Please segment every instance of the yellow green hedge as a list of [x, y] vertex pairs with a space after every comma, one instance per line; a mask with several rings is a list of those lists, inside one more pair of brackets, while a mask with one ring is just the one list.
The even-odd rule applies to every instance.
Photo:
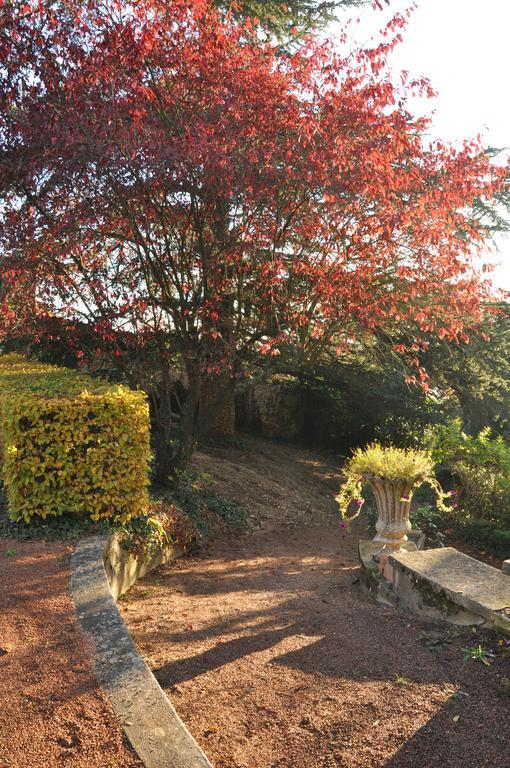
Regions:
[[13, 518], [28, 521], [34, 516], [44, 517], [66, 513], [98, 519], [113, 517], [123, 522], [146, 511], [148, 506], [149, 430], [148, 406], [145, 394], [89, 377], [72, 370], [39, 363], [14, 354], [0, 355], [0, 454], [3, 481], [7, 494], [10, 513]]

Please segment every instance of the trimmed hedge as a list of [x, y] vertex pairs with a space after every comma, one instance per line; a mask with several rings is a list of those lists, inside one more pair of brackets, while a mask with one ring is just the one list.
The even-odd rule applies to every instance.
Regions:
[[113, 518], [123, 522], [148, 510], [149, 450], [149, 411], [145, 394], [83, 375], [76, 371], [35, 362], [16, 354], [0, 355], [0, 459], [2, 463], [2, 476], [7, 495], [10, 515], [14, 519], [29, 521], [34, 516], [43, 517], [65, 513], [94, 519]]

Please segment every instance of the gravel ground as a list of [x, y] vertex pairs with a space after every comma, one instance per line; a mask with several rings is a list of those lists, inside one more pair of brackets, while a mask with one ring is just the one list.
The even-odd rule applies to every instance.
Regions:
[[124, 741], [121, 729], [103, 693], [98, 689], [78, 628], [73, 605], [69, 593], [69, 559], [71, 548], [64, 543], [21, 542], [0, 538], [0, 768], [55, 768], [61, 766], [72, 768], [142, 768], [141, 763]]
[[122, 602], [124, 616], [137, 644], [186, 723], [217, 768], [510, 768], [510, 654], [500, 653], [491, 667], [463, 659], [463, 648], [496, 641], [494, 636], [433, 624], [375, 604], [362, 594], [357, 583], [356, 530], [342, 539], [337, 523], [333, 496], [339, 483], [334, 461], [305, 451], [257, 439], [246, 448], [197, 456], [196, 467], [214, 475], [219, 492], [230, 493], [251, 510], [255, 529], [233, 540], [214, 543], [199, 557], [167, 564], [136, 585]]

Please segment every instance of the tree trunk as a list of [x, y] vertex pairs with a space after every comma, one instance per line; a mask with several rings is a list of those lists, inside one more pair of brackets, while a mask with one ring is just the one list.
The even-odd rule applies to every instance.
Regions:
[[179, 441], [175, 463], [176, 463], [176, 472], [184, 469], [188, 464], [195, 449], [197, 434], [197, 420], [200, 395], [200, 378], [191, 381], [189, 390], [181, 412], [181, 417], [179, 427]]
[[152, 439], [155, 456], [155, 466], [154, 479], [157, 484], [164, 485], [172, 485], [176, 483], [179, 474], [189, 462], [195, 447], [199, 381], [194, 379], [181, 399], [169, 383], [164, 381], [153, 399]]
[[[230, 280], [234, 277], [225, 262], [220, 261], [219, 266], [215, 265], [225, 280], [226, 287], [222, 289], [222, 295], [218, 307], [218, 316], [214, 319], [204, 318], [205, 354], [221, 372], [205, 376], [202, 381], [200, 398], [198, 434], [202, 437], [206, 436], [225, 438], [232, 438], [235, 431], [235, 383], [233, 371], [233, 356], [234, 344], [233, 335], [234, 295]], [[214, 228], [216, 249], [222, 252], [229, 240], [229, 203], [221, 198], [216, 201], [215, 212], [216, 217]]]
[[175, 476], [174, 459], [174, 446], [176, 427], [176, 415], [173, 410], [172, 405], [171, 389], [164, 381], [156, 394], [151, 398], [152, 408], [152, 440], [155, 458], [155, 465], [154, 478], [155, 482], [162, 485], [168, 483], [170, 477]]

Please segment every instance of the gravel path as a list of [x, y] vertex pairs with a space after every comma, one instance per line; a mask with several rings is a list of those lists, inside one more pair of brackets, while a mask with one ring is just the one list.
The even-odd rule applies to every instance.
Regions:
[[0, 768], [54, 768], [65, 766], [72, 768], [141, 768], [141, 763], [124, 742], [121, 729], [104, 695], [98, 688], [79, 632], [69, 591], [69, 559], [71, 548], [64, 543], [21, 542], [0, 538]]
[[510, 768], [510, 657], [502, 653], [491, 668], [472, 661], [464, 663], [462, 648], [476, 645], [484, 637], [469, 630], [447, 629], [374, 604], [362, 594], [357, 583], [356, 533], [341, 538], [332, 498], [338, 482], [333, 464], [305, 451], [256, 440], [249, 450], [198, 456], [196, 465], [216, 477], [223, 493], [229, 490], [255, 514], [255, 530], [232, 541], [215, 543], [199, 557], [166, 565], [135, 586], [122, 603], [125, 618], [138, 646], [190, 729], [217, 768], [497, 768]]

